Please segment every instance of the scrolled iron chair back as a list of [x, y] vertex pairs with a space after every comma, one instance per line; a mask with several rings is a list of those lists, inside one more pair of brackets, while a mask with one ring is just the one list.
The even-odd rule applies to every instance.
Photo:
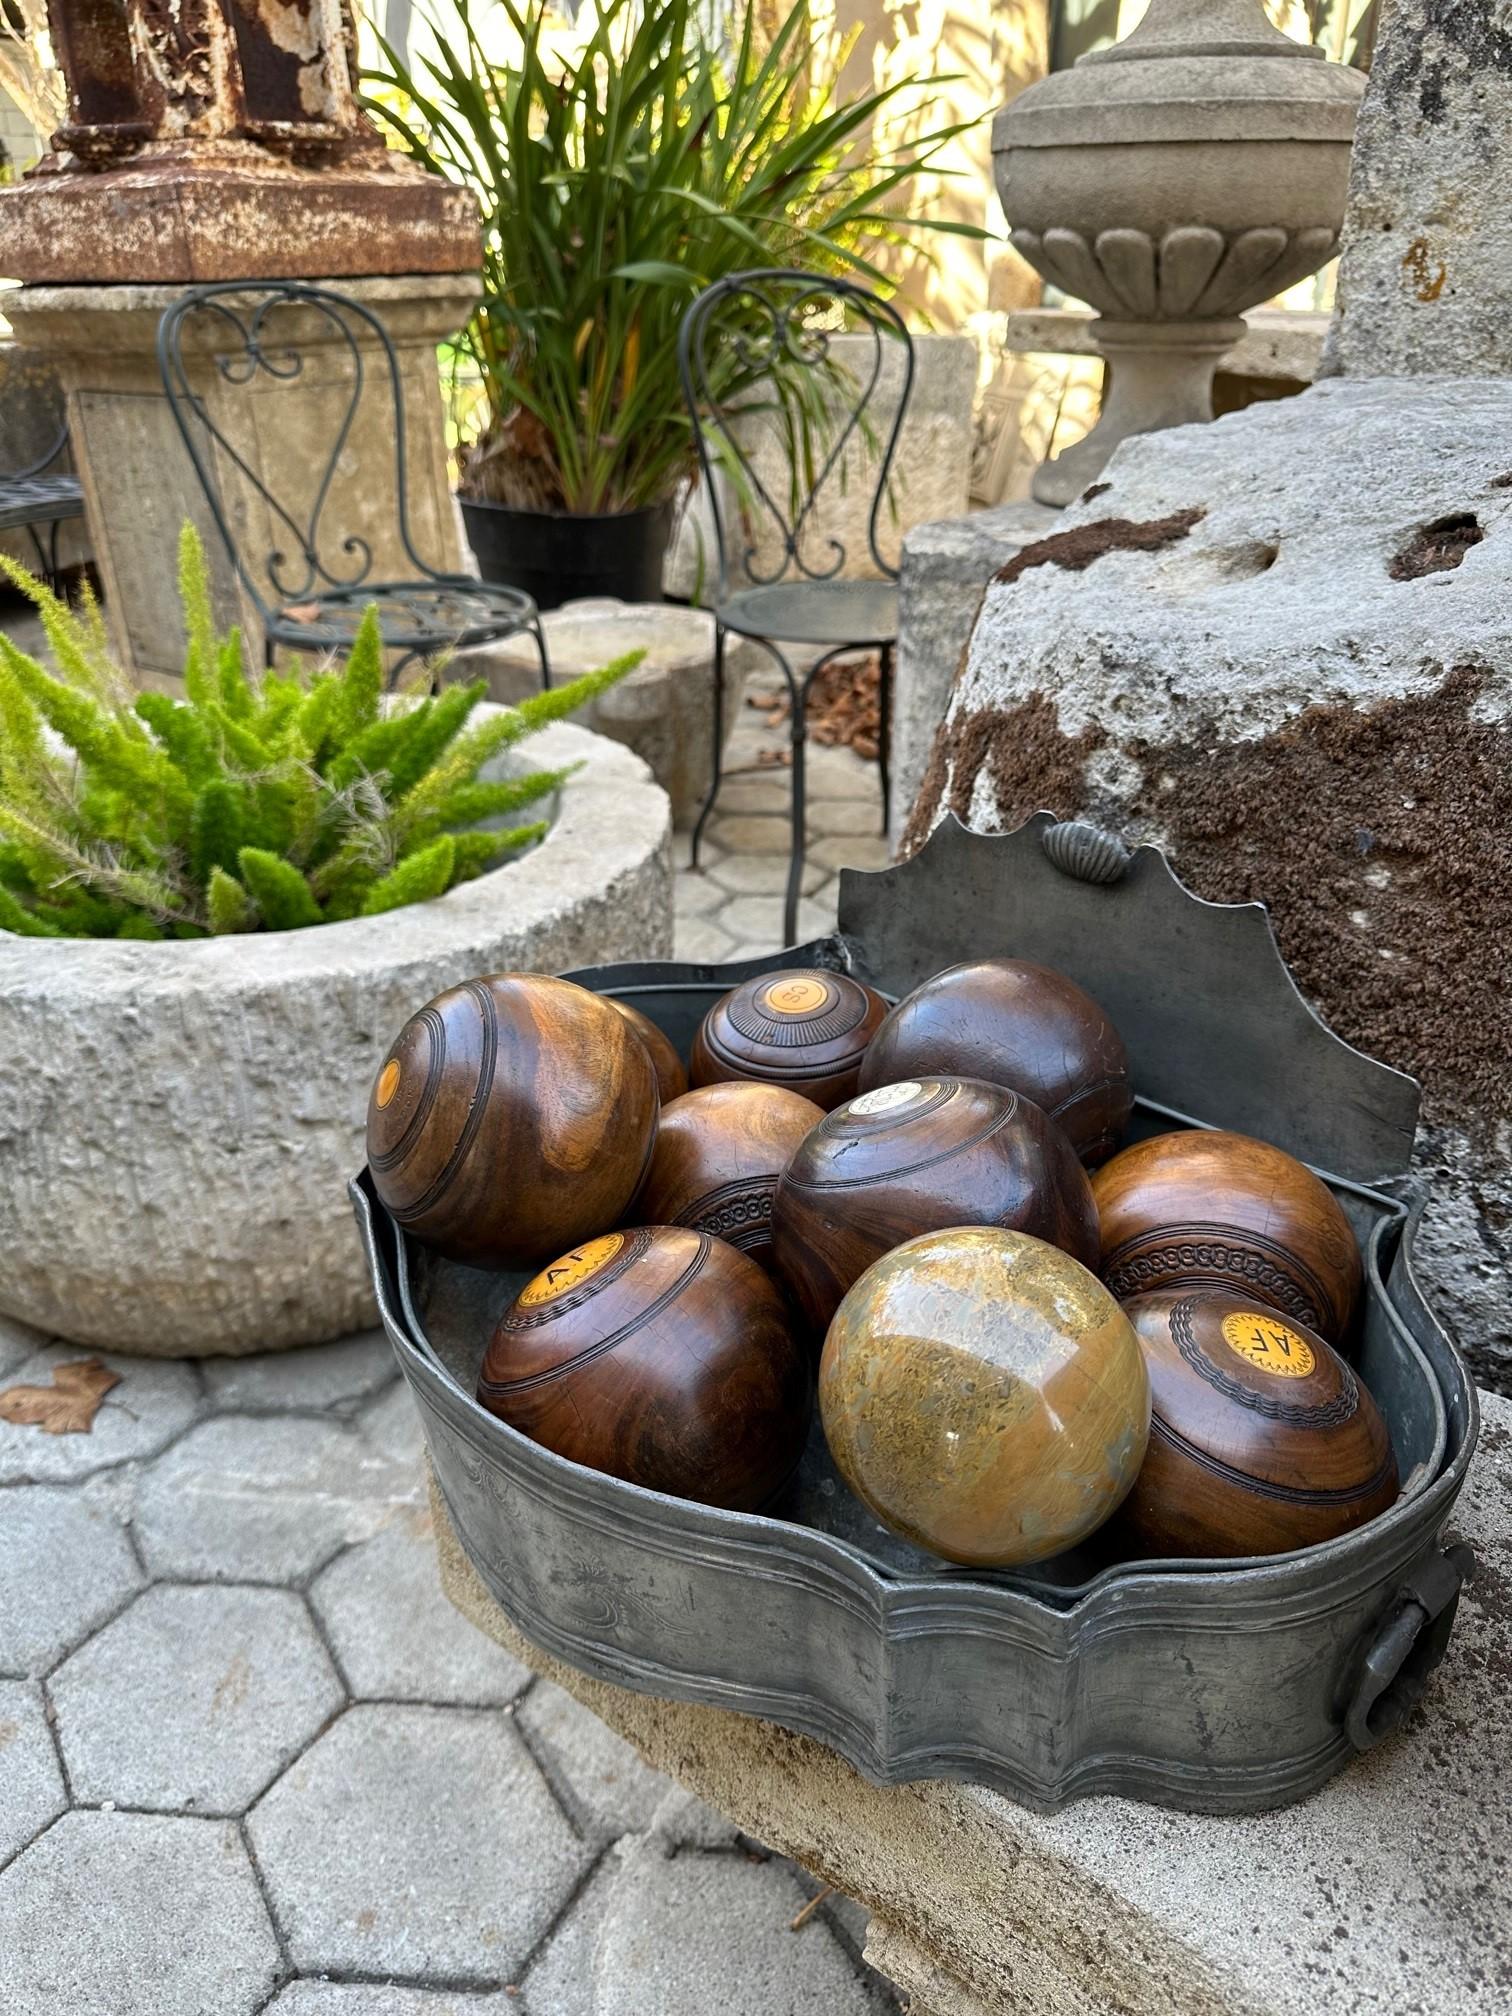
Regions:
[[[856, 281], [773, 267], [732, 275], [704, 290], [688, 308], [679, 331], [679, 365], [716, 537], [719, 573], [718, 600], [724, 600], [733, 584], [763, 586], [786, 580], [828, 581], [840, 576], [849, 556], [830, 526], [818, 531], [817, 508], [829, 485], [844, 483], [853, 473], [847, 456], [853, 445], [868, 452], [882, 440], [868, 501], [865, 536], [873, 564], [887, 577], [897, 578], [898, 568], [880, 549], [878, 523], [914, 379], [913, 344], [899, 311]], [[796, 371], [821, 379], [823, 422], [816, 447], [803, 421], [788, 504], [775, 497], [760, 463], [764, 416], [775, 408], [754, 395], [772, 388], [788, 429], [794, 426], [792, 405], [784, 405], [780, 386]], [[885, 359], [894, 341], [903, 359], [903, 382], [884, 434], [870, 425], [871, 410], [881, 391]], [[869, 336], [858, 368], [847, 369], [831, 352], [832, 339], [839, 334]], [[736, 524], [727, 523], [719, 475], [732, 478]], [[824, 312], [841, 317], [832, 327], [816, 318]], [[776, 532], [774, 565], [767, 539]]]
[[[331, 492], [369, 380], [369, 369], [391, 401], [396, 460], [395, 521], [404, 552], [419, 576], [436, 579], [436, 570], [421, 558], [411, 536], [406, 503], [408, 464], [402, 384], [395, 348], [380, 319], [363, 302], [308, 283], [224, 282], [193, 289], [165, 312], [157, 332], [158, 362], [168, 401], [220, 536], [243, 584], [265, 619], [276, 610], [327, 591], [351, 591], [369, 581], [375, 556], [365, 536], [327, 525]], [[244, 388], [265, 377], [274, 386], [300, 383], [311, 350], [346, 359], [350, 381], [329, 451], [315, 455], [309, 494], [303, 503], [276, 492], [221, 428], [204, 396], [194, 388], [185, 354], [186, 337], [194, 353], [203, 345], [223, 381]], [[212, 464], [216, 455], [226, 458], [267, 507], [275, 543], [256, 565], [234, 532]], [[290, 323], [294, 313], [317, 317], [313, 329], [297, 332]]]

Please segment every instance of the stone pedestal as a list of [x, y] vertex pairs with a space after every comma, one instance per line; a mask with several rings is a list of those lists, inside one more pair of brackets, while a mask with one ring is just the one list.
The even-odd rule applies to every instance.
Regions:
[[[714, 648], [714, 620], [708, 612], [665, 604], [633, 605], [614, 598], [587, 598], [572, 602], [542, 617], [554, 680], [560, 682], [601, 667], [630, 650], [645, 650], [643, 663], [596, 702], [582, 720], [599, 732], [635, 750], [672, 800], [675, 826], [692, 826], [711, 779], [714, 741], [712, 664]], [[539, 688], [540, 668], [532, 639], [514, 638], [461, 651], [452, 661], [452, 677], [488, 676], [492, 700], [513, 703]], [[724, 742], [730, 741], [750, 668], [765, 657], [758, 646], [732, 635], [726, 639], [723, 706]]]
[[511, 1653], [568, 1690], [657, 1765], [715, 1804], [751, 1835], [793, 1857], [873, 1913], [866, 1956], [912, 1995], [918, 2016], [1407, 2016], [1504, 2016], [1512, 1952], [1501, 1876], [1512, 1853], [1512, 1696], [1503, 1679], [1512, 1653], [1512, 1520], [1501, 1474], [1512, 1438], [1512, 1404], [1484, 1399], [1482, 1452], [1456, 1510], [1452, 1531], [1474, 1546], [1481, 1570], [1466, 1588], [1448, 1654], [1406, 1731], [1354, 1764], [1307, 1802], [1276, 1813], [1238, 1818], [1183, 1815], [1102, 1797], [1042, 1818], [974, 1785], [937, 1781], [879, 1789], [824, 1747], [751, 1717], [652, 1698], [593, 1680], [546, 1656], [516, 1633], [460, 1549], [439, 1494], [432, 1494], [444, 1589], [460, 1610]]
[[899, 596], [899, 637], [893, 686], [891, 842], [896, 845], [924, 776], [934, 738], [947, 707], [985, 589], [994, 574], [1024, 546], [1047, 535], [1060, 516], [1051, 506], [1025, 500], [979, 512], [916, 526], [905, 538]]
[[[206, 543], [218, 619], [243, 624], [250, 652], [261, 655], [262, 639], [256, 609], [236, 579], [164, 396], [155, 350], [159, 316], [183, 290], [174, 286], [30, 286], [7, 296], [6, 311], [20, 339], [48, 353], [66, 390], [71, 439], [115, 647], [137, 674], [176, 674], [182, 671], [183, 636], [174, 557], [183, 520], [195, 522]], [[318, 317], [299, 315], [282, 324], [306, 360], [297, 382], [281, 383], [262, 373], [248, 386], [227, 381], [208, 346], [188, 354], [194, 390], [205, 398], [218, 426], [271, 490], [307, 513], [351, 400], [354, 370], [334, 331]], [[417, 549], [435, 567], [461, 568], [435, 350], [467, 317], [479, 291], [473, 275], [399, 276], [340, 283], [343, 290], [375, 310], [398, 350], [404, 389], [410, 522]], [[397, 469], [390, 390], [376, 348], [366, 357], [363, 389], [322, 516], [328, 543], [354, 532], [372, 545], [374, 580], [402, 578], [413, 572], [399, 542], [395, 505]], [[291, 538], [231, 456], [214, 460], [228, 514], [250, 562], [258, 564]]]

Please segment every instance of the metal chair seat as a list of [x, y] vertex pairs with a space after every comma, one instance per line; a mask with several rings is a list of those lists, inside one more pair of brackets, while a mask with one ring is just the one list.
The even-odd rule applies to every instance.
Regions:
[[717, 618], [727, 628], [744, 636], [820, 646], [880, 647], [896, 640], [898, 619], [898, 591], [894, 581], [838, 580], [834, 581], [789, 581], [740, 591], [718, 605]]
[[327, 590], [273, 610], [266, 628], [270, 642], [306, 651], [349, 647], [368, 607], [376, 604], [384, 646], [413, 655], [497, 641], [534, 624], [536, 608], [528, 594], [507, 586], [482, 582], [471, 576], [447, 576], [418, 581], [363, 583], [348, 589]]
[[70, 474], [0, 477], [0, 529], [15, 529], [37, 524], [56, 524], [81, 517], [84, 509], [82, 487], [77, 477]]

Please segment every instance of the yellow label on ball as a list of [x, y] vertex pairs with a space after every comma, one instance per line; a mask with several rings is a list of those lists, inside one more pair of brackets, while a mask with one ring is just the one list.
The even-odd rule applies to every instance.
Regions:
[[552, 1263], [533, 1279], [521, 1293], [518, 1300], [520, 1307], [535, 1307], [558, 1298], [590, 1279], [618, 1255], [625, 1243], [624, 1234], [612, 1233], [598, 1237], [570, 1250]]
[[867, 1116], [885, 1112], [910, 1104], [922, 1094], [924, 1088], [919, 1081], [903, 1081], [874, 1089], [852, 1100], [847, 1110], [852, 1116]]
[[1293, 1378], [1305, 1376], [1315, 1368], [1315, 1353], [1306, 1340], [1277, 1317], [1258, 1311], [1242, 1311], [1225, 1316], [1221, 1326], [1225, 1340], [1233, 1351], [1260, 1370], [1276, 1377]]
[[380, 1110], [386, 1108], [392, 1100], [400, 1082], [401, 1074], [401, 1067], [397, 1059], [391, 1059], [384, 1066], [378, 1080], [376, 1088], [376, 1104]]
[[806, 1013], [824, 1006], [830, 999], [830, 989], [827, 984], [817, 979], [799, 977], [778, 981], [768, 988], [762, 998], [764, 1007], [776, 1014], [788, 1016]]

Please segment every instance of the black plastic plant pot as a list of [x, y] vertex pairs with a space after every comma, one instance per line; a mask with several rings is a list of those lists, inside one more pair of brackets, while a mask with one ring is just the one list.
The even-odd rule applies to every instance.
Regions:
[[614, 597], [630, 602], [659, 602], [662, 598], [662, 573], [673, 526], [673, 500], [627, 512], [591, 515], [543, 513], [462, 497], [460, 501], [466, 532], [484, 580], [522, 589], [545, 611], [585, 597]]

